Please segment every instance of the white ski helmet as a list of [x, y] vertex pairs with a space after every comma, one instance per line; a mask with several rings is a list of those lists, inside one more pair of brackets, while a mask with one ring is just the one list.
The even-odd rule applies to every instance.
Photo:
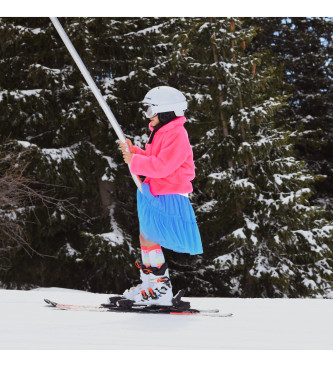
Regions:
[[180, 91], [175, 88], [167, 86], [160, 86], [152, 89], [147, 93], [142, 102], [147, 108], [145, 114], [147, 118], [151, 118], [155, 116], [159, 113], [165, 112], [174, 111], [176, 116], [184, 116], [184, 112], [187, 108], [187, 102], [185, 97]]

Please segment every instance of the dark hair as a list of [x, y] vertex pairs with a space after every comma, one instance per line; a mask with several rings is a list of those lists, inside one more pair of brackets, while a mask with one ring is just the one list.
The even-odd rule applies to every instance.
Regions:
[[158, 117], [159, 123], [155, 126], [153, 131], [149, 139], [148, 144], [151, 144], [153, 140], [155, 133], [162, 127], [167, 124], [171, 121], [177, 118], [174, 111], [170, 111], [170, 112], [157, 113]]
[[158, 113], [158, 118], [160, 123], [163, 123], [161, 124], [167, 123], [177, 118], [174, 111], [172, 111], [168, 112]]

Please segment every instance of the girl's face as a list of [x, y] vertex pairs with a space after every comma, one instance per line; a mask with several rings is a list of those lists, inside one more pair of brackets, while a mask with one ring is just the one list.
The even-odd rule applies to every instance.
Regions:
[[155, 116], [151, 118], [150, 119], [151, 123], [153, 127], [157, 125], [159, 122], [158, 115]]

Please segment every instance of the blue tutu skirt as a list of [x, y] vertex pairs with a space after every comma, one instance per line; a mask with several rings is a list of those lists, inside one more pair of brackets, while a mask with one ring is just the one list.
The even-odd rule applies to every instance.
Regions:
[[194, 212], [188, 197], [177, 194], [159, 195], [153, 196], [150, 191], [150, 185], [147, 183], [142, 183], [142, 194], [138, 188], [137, 193], [137, 206], [140, 228], [140, 233], [148, 240], [156, 243], [165, 248], [182, 253], [188, 253], [192, 255], [203, 253], [202, 243]]

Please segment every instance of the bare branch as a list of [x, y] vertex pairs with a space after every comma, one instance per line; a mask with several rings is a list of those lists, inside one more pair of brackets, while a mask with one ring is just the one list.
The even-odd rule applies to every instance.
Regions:
[[33, 213], [37, 221], [38, 219], [34, 209], [42, 206], [46, 208], [49, 220], [51, 221], [50, 210], [56, 208], [63, 213], [74, 218], [85, 220], [90, 219], [86, 214], [81, 211], [68, 199], [59, 199], [52, 195], [58, 188], [64, 188], [63, 186], [46, 184], [37, 181], [25, 175], [29, 163], [23, 163], [19, 156], [22, 154], [11, 149], [4, 150], [4, 144], [0, 149], [0, 269], [5, 269], [9, 264], [3, 265], [4, 254], [9, 253], [18, 249], [24, 249], [29, 256], [36, 254], [42, 256], [52, 257], [52, 256], [39, 253], [29, 242], [27, 238], [26, 229], [28, 223], [28, 216]]

